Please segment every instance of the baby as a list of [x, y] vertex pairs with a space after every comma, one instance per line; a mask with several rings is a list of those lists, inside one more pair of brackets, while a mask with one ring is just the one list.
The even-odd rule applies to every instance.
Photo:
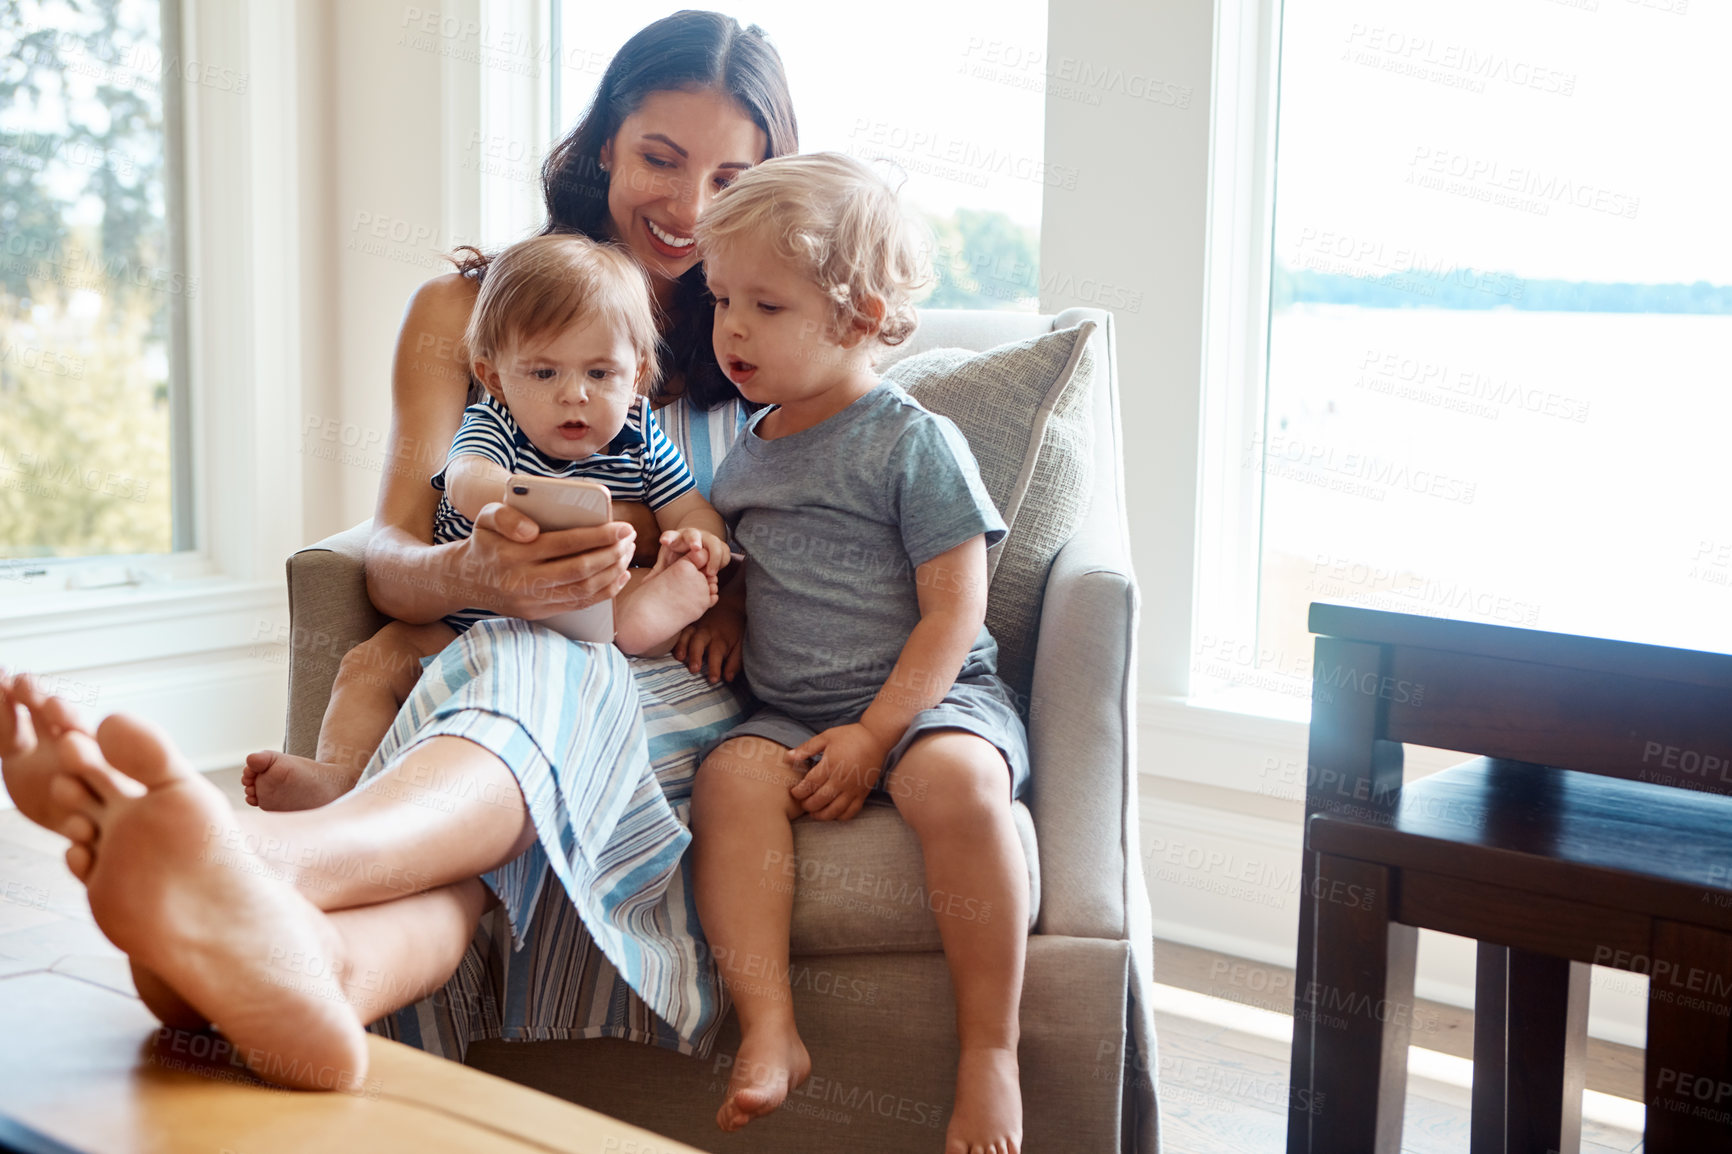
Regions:
[[945, 902], [937, 918], [956, 1000], [960, 1058], [946, 1151], [1018, 1151], [1023, 1123], [1016, 1052], [1029, 904], [1026, 865], [1012, 821], [1012, 799], [1026, 788], [1029, 770], [1025, 730], [1011, 692], [996, 674], [996, 644], [984, 627], [987, 547], [1006, 533], [959, 430], [874, 374], [876, 348], [901, 341], [915, 328], [911, 292], [926, 277], [922, 255], [890, 189], [859, 163], [838, 154], [776, 158], [746, 172], [699, 218], [697, 241], [716, 306], [713, 339], [719, 363], [747, 399], [770, 406], [756, 414], [717, 471], [711, 496], [747, 557], [744, 673], [762, 707], [728, 735], [700, 766], [693, 799], [695, 894], [704, 930], [738, 1010], [742, 1039], [717, 1123], [730, 1131], [774, 1110], [810, 1074], [811, 1062], [795, 1026], [787, 973], [793, 889], [771, 864], [790, 860], [794, 820], [849, 820], [873, 797], [893, 801], [921, 843], [928, 891], [968, 899]]
[[[626, 251], [564, 233], [535, 237], [508, 248], [488, 265], [465, 339], [474, 374], [486, 394], [467, 409], [443, 470], [431, 482], [442, 494], [435, 521], [435, 544], [468, 538], [484, 505], [501, 500], [510, 474], [584, 478], [603, 483], [615, 499], [647, 503], [662, 531], [657, 562], [651, 570], [635, 570], [614, 600], [615, 643], [627, 654], [665, 654], [681, 631], [717, 601], [717, 574], [729, 557], [722, 520], [697, 491], [680, 452], [658, 427], [645, 395], [657, 376], [657, 334], [646, 277]], [[346, 656], [321, 726], [318, 761], [266, 751], [249, 756], [242, 778], [249, 803], [275, 810], [314, 808], [350, 790], [422, 671], [421, 659], [438, 653], [462, 631], [492, 613], [472, 607], [425, 626], [394, 621]]]

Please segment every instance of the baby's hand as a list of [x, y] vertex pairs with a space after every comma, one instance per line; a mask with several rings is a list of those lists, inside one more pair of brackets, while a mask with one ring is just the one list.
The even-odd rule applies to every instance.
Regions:
[[823, 756], [789, 792], [815, 820], [848, 820], [859, 812], [880, 775], [889, 747], [863, 725], [855, 723], [825, 730], [784, 755], [785, 760], [797, 767], [819, 753]]
[[657, 567], [685, 555], [714, 581], [731, 556], [725, 540], [704, 530], [689, 527], [663, 532], [659, 539], [663, 551]]

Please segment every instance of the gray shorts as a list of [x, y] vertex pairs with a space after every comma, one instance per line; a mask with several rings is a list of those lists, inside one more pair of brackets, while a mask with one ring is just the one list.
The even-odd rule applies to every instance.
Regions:
[[[1007, 684], [995, 674], [958, 678], [940, 703], [915, 715], [902, 737], [886, 756], [882, 773], [871, 794], [889, 798], [891, 773], [911, 744], [925, 734], [941, 730], [959, 730], [979, 736], [999, 750], [1010, 770], [1011, 797], [1024, 797], [1031, 777], [1026, 731]], [[822, 730], [859, 721], [855, 715], [804, 722], [773, 706], [761, 706], [744, 721], [702, 751], [704, 757], [724, 741], [753, 735], [790, 748], [797, 747]]]

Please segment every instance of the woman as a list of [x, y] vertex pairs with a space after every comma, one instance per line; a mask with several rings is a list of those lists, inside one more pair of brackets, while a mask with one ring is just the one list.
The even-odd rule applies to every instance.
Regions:
[[[0, 678], [0, 749], [9, 789], [26, 815], [74, 839], [68, 862], [87, 882], [99, 926], [133, 958], [141, 993], [164, 1020], [214, 1019], [264, 1078], [298, 1086], [354, 1085], [366, 1060], [358, 1029], [452, 981], [448, 991], [382, 1024], [386, 1031], [457, 1059], [472, 1037], [623, 1036], [702, 1053], [713, 1038], [721, 1002], [679, 871], [686, 834], [669, 801], [688, 793], [697, 748], [730, 727], [740, 713], [711, 646], [707, 681], [670, 659], [631, 666], [611, 647], [579, 647], [525, 622], [610, 597], [623, 583], [636, 532], [628, 523], [539, 535], [527, 518], [499, 504], [486, 508], [467, 542], [431, 545], [436, 493], [428, 484], [459, 424], [470, 386], [458, 360], [429, 364], [426, 351], [458, 348], [486, 263], [476, 253], [460, 272], [429, 281], [412, 300], [400, 334], [394, 378], [393, 463], [386, 469], [366, 565], [369, 592], [379, 609], [413, 623], [476, 605], [508, 616], [476, 626], [433, 661], [356, 790], [333, 804], [302, 812], [232, 814], [156, 733], [117, 717], [90, 735], [55, 701]], [[698, 213], [738, 170], [796, 148], [795, 123], [779, 58], [759, 33], [717, 13], [683, 12], [645, 28], [611, 62], [589, 113], [543, 167], [550, 231], [573, 230], [624, 243], [652, 274], [673, 366], [657, 404], [702, 490], [740, 423], [739, 399], [713, 362], [709, 314], [689, 240]], [[644, 1000], [625, 1003], [596, 986], [598, 947]], [[497, 918], [475, 933], [488, 899], [480, 874], [500, 898], [516, 950], [506, 948]], [[698, 641], [739, 627], [726, 600], [694, 632]], [[274, 860], [261, 846], [296, 846], [288, 861]]]

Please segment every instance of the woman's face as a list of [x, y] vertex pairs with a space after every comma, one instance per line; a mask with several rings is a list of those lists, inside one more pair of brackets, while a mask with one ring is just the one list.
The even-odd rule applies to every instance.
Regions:
[[602, 149], [599, 157], [609, 173], [608, 205], [614, 238], [626, 244], [643, 267], [659, 281], [676, 279], [694, 265], [693, 227], [708, 202], [742, 171], [765, 158], [767, 137], [732, 98], [712, 89], [660, 91], [650, 94]]

